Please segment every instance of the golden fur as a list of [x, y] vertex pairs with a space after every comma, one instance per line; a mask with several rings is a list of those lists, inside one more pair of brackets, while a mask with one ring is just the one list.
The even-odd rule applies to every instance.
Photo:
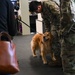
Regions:
[[52, 36], [50, 32], [45, 32], [44, 34], [38, 33], [34, 35], [31, 41], [31, 48], [33, 56], [34, 57], [36, 57], [36, 50], [40, 50], [40, 53], [42, 58], [43, 64], [47, 64], [46, 54], [50, 54], [51, 57], [54, 62], [56, 59], [53, 52], [52, 52], [51, 48], [52, 40]]

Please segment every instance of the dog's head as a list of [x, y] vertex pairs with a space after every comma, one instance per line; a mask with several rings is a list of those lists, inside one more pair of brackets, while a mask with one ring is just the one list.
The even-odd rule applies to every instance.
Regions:
[[52, 36], [51, 32], [45, 32], [43, 35], [43, 40], [44, 42], [52, 40]]

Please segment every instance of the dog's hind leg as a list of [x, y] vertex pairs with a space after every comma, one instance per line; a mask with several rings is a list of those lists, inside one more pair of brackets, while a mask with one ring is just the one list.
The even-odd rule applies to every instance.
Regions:
[[38, 56], [36, 55], [36, 51], [35, 47], [31, 47], [32, 51], [33, 58], [34, 57]]
[[33, 57], [36, 57], [36, 49], [35, 42], [34, 44], [32, 40], [31, 42], [31, 48]]
[[31, 48], [33, 57], [36, 57], [36, 47], [32, 44], [31, 43]]

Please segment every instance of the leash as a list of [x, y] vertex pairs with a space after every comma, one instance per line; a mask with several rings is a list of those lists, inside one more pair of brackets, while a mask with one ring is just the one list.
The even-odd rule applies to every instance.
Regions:
[[[26, 23], [20, 19], [17, 18], [17, 20], [18, 20], [24, 24], [28, 27], [30, 28], [30, 26]], [[35, 31], [33, 28], [31, 29]], [[40, 33], [38, 32], [36, 31], [36, 33]], [[41, 20], [40, 22], [42, 22]]]

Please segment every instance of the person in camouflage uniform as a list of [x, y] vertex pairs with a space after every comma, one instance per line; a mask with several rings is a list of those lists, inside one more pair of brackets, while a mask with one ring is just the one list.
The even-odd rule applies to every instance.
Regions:
[[71, 2], [75, 0], [61, 0], [61, 27], [60, 31], [61, 35], [61, 51], [62, 65], [64, 73], [64, 75], [75, 75], [75, 27], [74, 16], [75, 12], [73, 13], [72, 14], [71, 5], [72, 5]]
[[61, 66], [61, 62], [60, 53], [61, 52], [60, 49], [60, 45], [58, 35], [58, 31], [60, 23], [60, 11], [59, 6], [55, 1], [49, 0], [50, 1], [45, 1], [41, 2], [35, 1], [30, 2], [29, 7], [29, 11], [32, 12], [41, 13], [41, 15], [43, 19], [43, 23], [44, 27], [43, 25], [45, 31], [50, 31], [54, 37], [53, 40], [52, 46], [52, 50], [54, 51], [57, 61], [55, 62], [53, 62], [53, 61], [48, 64], [51, 66]]

